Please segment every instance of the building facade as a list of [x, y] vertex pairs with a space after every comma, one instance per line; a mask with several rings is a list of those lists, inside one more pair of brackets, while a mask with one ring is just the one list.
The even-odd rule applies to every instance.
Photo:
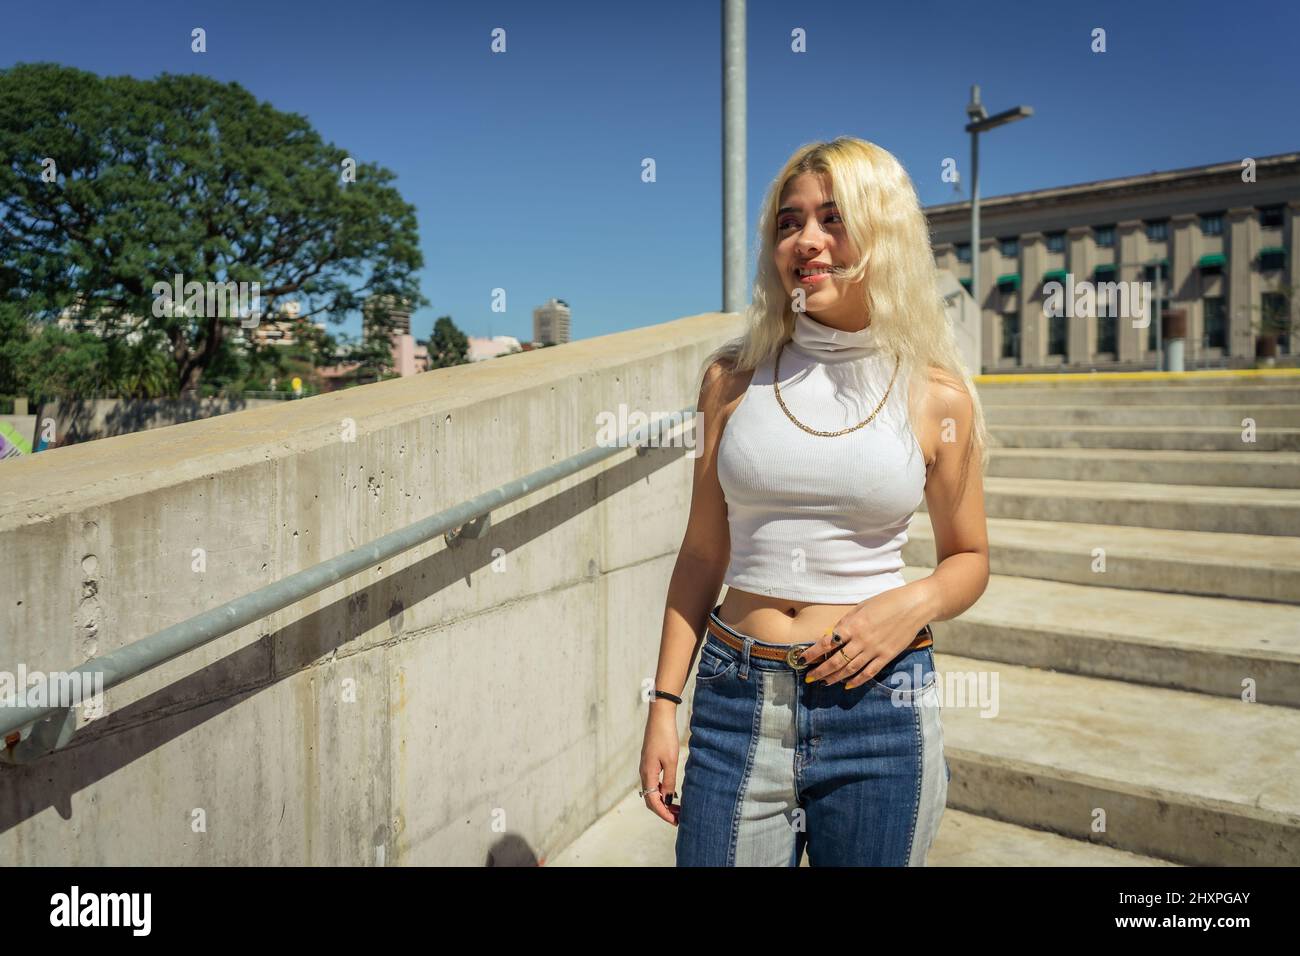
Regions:
[[533, 342], [548, 344], [563, 344], [569, 342], [571, 333], [570, 324], [571, 313], [568, 304], [563, 300], [552, 298], [545, 304], [535, 309], [533, 313]]
[[362, 310], [363, 320], [363, 337], [377, 336], [386, 331], [391, 345], [392, 353], [392, 368], [398, 375], [405, 377], [429, 370], [431, 364], [427, 346], [416, 341], [411, 333], [411, 309], [407, 303], [398, 301], [391, 295], [371, 295], [365, 299]]
[[[1300, 153], [1291, 153], [980, 199], [981, 247], [971, 255], [969, 201], [927, 207], [936, 265], [953, 273], [970, 292], [974, 258], [980, 270], [982, 370], [1069, 371], [1151, 369], [1157, 361], [1156, 308], [1169, 328], [1185, 327], [1184, 367], [1248, 367], [1256, 363], [1258, 337], [1276, 329], [1278, 364], [1293, 364], [1300, 353], [1296, 324], [1297, 249], [1300, 245]], [[1149, 294], [1148, 311], [1118, 308], [1114, 302], [1068, 309], [1050, 308], [1085, 285]]]

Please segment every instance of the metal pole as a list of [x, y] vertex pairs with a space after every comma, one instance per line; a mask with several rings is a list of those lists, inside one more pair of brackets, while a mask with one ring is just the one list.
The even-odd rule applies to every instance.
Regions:
[[1164, 370], [1164, 364], [1161, 318], [1161, 301], [1163, 290], [1163, 268], [1161, 263], [1157, 262], [1156, 267], [1156, 282], [1157, 290], [1155, 301], [1156, 340], [1157, 360], [1157, 371]]
[[[972, 294], [976, 304], [978, 320], [982, 324], [982, 302], [980, 296], [979, 245], [980, 238], [979, 191], [978, 131], [972, 131], [971, 136], [971, 234], [970, 249], [972, 272]], [[972, 85], [971, 91], [972, 105], [979, 106], [979, 85]]]
[[746, 31], [746, 0], [723, 0], [723, 117], [723, 176], [723, 312], [744, 312], [747, 303], [746, 288]]
[[[488, 528], [490, 512], [636, 445], [640, 455], [646, 441], [662, 441], [665, 432], [673, 436], [679, 427], [693, 429], [695, 442], [700, 441], [700, 422], [693, 420], [697, 410], [692, 406], [652, 421], [608, 445], [598, 445], [388, 534], [94, 659], [69, 671], [91, 677], [101, 674], [105, 692], [142, 673], [293, 604], [351, 576], [444, 534], [450, 547], [459, 538], [477, 538]], [[6, 754], [0, 740], [0, 759], [24, 763], [68, 742], [76, 723], [71, 708], [60, 704], [16, 704], [0, 707], [0, 738], [38, 720], [31, 734]]]

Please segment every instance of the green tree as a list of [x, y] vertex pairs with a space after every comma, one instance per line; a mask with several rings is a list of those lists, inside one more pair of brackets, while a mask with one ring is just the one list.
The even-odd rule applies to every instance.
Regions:
[[[18, 302], [24, 314], [49, 322], [68, 307], [99, 333], [116, 362], [142, 361], [126, 378], [145, 391], [156, 372], [149, 350], [162, 350], [170, 369], [167, 392], [189, 391], [213, 368], [228, 374], [240, 366], [239, 318], [227, 305], [208, 302], [199, 314], [178, 309], [155, 314], [155, 284], [183, 281], [260, 283], [260, 312], [274, 316], [288, 299], [298, 301], [304, 321], [322, 313], [339, 322], [371, 293], [396, 294], [415, 306], [426, 304], [414, 275], [421, 266], [415, 212], [391, 184], [395, 175], [322, 140], [306, 119], [258, 101], [241, 86], [200, 76], [164, 74], [152, 80], [97, 75], [54, 64], [22, 64], [0, 73], [0, 301]], [[355, 167], [355, 181], [343, 181]]]
[[441, 316], [435, 322], [432, 334], [427, 346], [430, 358], [431, 368], [440, 368], [463, 364], [468, 361], [468, 338], [454, 323], [450, 316]]

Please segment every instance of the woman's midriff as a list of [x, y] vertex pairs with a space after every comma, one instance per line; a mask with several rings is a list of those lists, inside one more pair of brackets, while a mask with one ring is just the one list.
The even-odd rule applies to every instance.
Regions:
[[855, 608], [857, 604], [824, 604], [796, 601], [748, 592], [734, 588], [729, 588], [718, 613], [723, 622], [738, 631], [768, 643], [791, 644], [817, 641], [832, 627]]

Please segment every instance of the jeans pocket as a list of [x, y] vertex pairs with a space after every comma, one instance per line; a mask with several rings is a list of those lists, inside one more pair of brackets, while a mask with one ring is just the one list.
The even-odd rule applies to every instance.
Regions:
[[708, 683], [721, 679], [738, 667], [738, 661], [714, 648], [706, 641], [701, 648], [700, 657], [695, 677], [697, 684]]
[[868, 679], [862, 686], [875, 693], [903, 701], [913, 701], [936, 680], [932, 649], [928, 646], [921, 648], [909, 648], [899, 655], [872, 678]]

